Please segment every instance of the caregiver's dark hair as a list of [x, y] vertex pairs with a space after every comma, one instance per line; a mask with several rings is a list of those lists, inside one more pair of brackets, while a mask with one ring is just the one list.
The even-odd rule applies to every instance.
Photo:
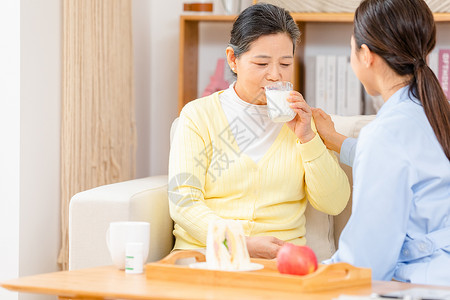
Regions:
[[266, 3], [258, 3], [247, 8], [240, 14], [234, 23], [231, 32], [231, 38], [229, 44], [234, 50], [234, 54], [237, 58], [242, 54], [249, 50], [251, 43], [260, 37], [266, 35], [281, 33], [287, 33], [290, 37], [292, 39], [294, 52], [297, 41], [300, 36], [299, 28], [289, 13], [289, 12], [282, 8]]
[[422, 0], [363, 0], [356, 10], [354, 20], [354, 37], [358, 50], [363, 43], [372, 51], [382, 57], [395, 72], [400, 75], [412, 75], [409, 83], [410, 93], [419, 99], [432, 128], [448, 159], [450, 159], [450, 105], [435, 75], [426, 63], [427, 56], [435, 46], [436, 40], [436, 29], [433, 15], [426, 3]]

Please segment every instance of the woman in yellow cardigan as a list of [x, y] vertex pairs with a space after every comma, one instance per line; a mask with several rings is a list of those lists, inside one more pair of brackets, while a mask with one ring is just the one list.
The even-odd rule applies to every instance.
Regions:
[[295, 45], [301, 33], [288, 12], [281, 8], [268, 4], [256, 4], [243, 11], [234, 23], [226, 53], [229, 66], [236, 75], [236, 81], [227, 89], [188, 103], [182, 110], [171, 147], [169, 166], [169, 202], [171, 216], [175, 222], [174, 233], [176, 240], [174, 249], [196, 249], [205, 247], [208, 223], [221, 218], [238, 220], [242, 224], [247, 240], [247, 246], [251, 257], [274, 258], [283, 243], [288, 242], [300, 245], [305, 245], [305, 208], [308, 201], [317, 209], [328, 214], [338, 215], [346, 206], [350, 193], [348, 180], [333, 154], [325, 146], [315, 130], [311, 115], [311, 110], [300, 93], [292, 91], [288, 99], [291, 107], [296, 113], [295, 118], [287, 123], [274, 123], [268, 118], [264, 87], [276, 81], [292, 81]]

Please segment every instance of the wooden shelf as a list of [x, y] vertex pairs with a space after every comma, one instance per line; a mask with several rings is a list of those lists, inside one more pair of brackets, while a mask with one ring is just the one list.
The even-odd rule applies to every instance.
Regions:
[[346, 23], [353, 22], [353, 18], [354, 14], [352, 13], [292, 13], [291, 15], [296, 22], [329, 22], [333, 23], [338, 22], [344, 22]]
[[[354, 13], [292, 13], [291, 15], [296, 22], [353, 22]], [[201, 22], [230, 22], [234, 21], [237, 17], [237, 15], [191, 15], [187, 14], [180, 17], [182, 21]], [[450, 22], [450, 13], [434, 13], [434, 17], [436, 22]]]
[[434, 13], [434, 16], [435, 22], [450, 22], [450, 13]]
[[201, 22], [199, 21], [206, 22], [233, 22], [237, 16], [238, 15], [214, 15], [210, 14], [212, 15], [181, 15], [180, 18], [181, 22]]
[[[179, 66], [178, 83], [179, 92], [178, 95], [178, 107], [180, 112], [185, 104], [197, 98], [198, 66], [199, 22], [232, 22], [236, 19], [237, 15], [212, 15], [181, 15], [180, 20]], [[354, 13], [292, 13], [292, 17], [298, 25], [302, 33], [302, 40], [304, 40], [306, 23], [349, 23], [353, 22]], [[294, 84], [295, 90], [303, 91], [302, 71], [300, 67], [301, 63], [295, 63], [294, 74]], [[450, 13], [434, 13], [435, 22], [450, 22]], [[302, 62], [304, 54], [304, 47], [299, 47], [296, 52], [295, 62]]]

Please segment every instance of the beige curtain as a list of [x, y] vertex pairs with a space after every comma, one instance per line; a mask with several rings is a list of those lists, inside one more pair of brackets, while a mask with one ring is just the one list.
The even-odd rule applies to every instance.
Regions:
[[68, 211], [70, 198], [78, 192], [101, 185], [135, 178], [135, 166], [136, 134], [134, 114], [132, 23], [132, 0], [63, 0], [63, 81], [61, 139], [61, 224], [62, 244], [58, 261], [64, 271], [68, 266]]

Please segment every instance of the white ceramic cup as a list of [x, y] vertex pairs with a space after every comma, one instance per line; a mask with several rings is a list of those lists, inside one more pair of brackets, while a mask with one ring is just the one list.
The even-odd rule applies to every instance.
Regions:
[[125, 221], [123, 222], [111, 222], [106, 234], [106, 240], [113, 264], [120, 269], [125, 269], [125, 255], [127, 243], [143, 243], [143, 264], [147, 261], [149, 249], [150, 233], [150, 223], [146, 222], [137, 222]]
[[267, 99], [268, 114], [269, 118], [274, 122], [286, 122], [291, 121], [295, 117], [296, 113], [291, 109], [287, 100], [288, 95], [293, 89], [292, 83], [284, 81], [280, 81], [269, 85], [265, 87], [266, 101]]

